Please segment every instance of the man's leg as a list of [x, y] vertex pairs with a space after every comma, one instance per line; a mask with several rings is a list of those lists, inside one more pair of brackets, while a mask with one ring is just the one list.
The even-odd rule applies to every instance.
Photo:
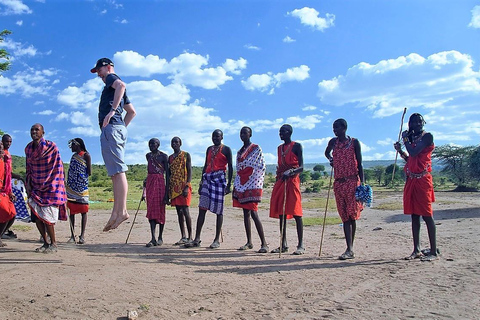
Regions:
[[298, 242], [297, 249], [304, 249], [303, 242], [303, 220], [301, 216], [294, 216], [296, 224], [296, 228], [297, 232]]
[[87, 213], [81, 213], [82, 217], [81, 226], [81, 233], [80, 237], [84, 238], [85, 228], [86, 230], [87, 218]]
[[128, 190], [128, 184], [125, 172], [121, 172], [116, 174], [111, 177], [113, 183], [114, 201], [114, 205], [111, 217], [104, 229], [104, 231], [108, 231], [116, 228], [123, 222], [129, 218], [126, 207], [126, 203]]
[[0, 247], [3, 247], [7, 245], [3, 243], [1, 239], [3, 235], [7, 229], [6, 226], [7, 226], [7, 222], [3, 223], [0, 223]]
[[216, 221], [216, 232], [214, 242], [220, 243], [220, 241], [219, 241], [222, 229], [223, 221], [223, 214], [217, 214]]
[[436, 228], [435, 223], [433, 217], [429, 217], [423, 216], [423, 220], [424, 220], [427, 226], [428, 235], [430, 244], [430, 255], [434, 255], [435, 256], [437, 255], [436, 236]]
[[421, 252], [420, 247], [420, 216], [415, 214], [413, 214], [411, 215], [412, 225], [412, 233], [414, 246], [414, 250], [413, 253], [419, 253]]
[[189, 213], [189, 207], [187, 206], [183, 206], [185, 207], [182, 207], [183, 214], [185, 218], [185, 221], [188, 235], [188, 239], [189, 241], [192, 237], [192, 222], [191, 217]]
[[251, 212], [251, 216], [254, 222], [261, 241], [261, 246], [263, 247], [267, 246], [267, 245], [264, 234], [263, 226], [260, 220], [257, 212], [252, 210]]
[[70, 228], [71, 233], [71, 237], [68, 242], [74, 242], [75, 240], [74, 232], [75, 224], [75, 216], [74, 214], [70, 214], [69, 216], [70, 218], [71, 230]]
[[251, 236], [251, 223], [250, 219], [251, 213], [250, 215], [250, 210], [246, 209], [243, 209], [244, 220], [244, 224], [247, 240], [246, 246], [251, 245], [252, 245]]
[[185, 232], [185, 228], [184, 224], [185, 220], [184, 214], [181, 206], [176, 206], [177, 215], [178, 219], [178, 222], [181, 234], [181, 239], [185, 238], [186, 237]]
[[194, 241], [197, 242], [201, 241], [200, 240], [202, 228], [204, 224], [206, 212], [207, 211], [203, 209], [199, 209], [199, 215], [197, 219], [196, 229], [196, 233]]
[[51, 241], [50, 245], [55, 247], [55, 248], [57, 247], [56, 240], [55, 236], [54, 225], [45, 225], [46, 233], [48, 233], [49, 236]]

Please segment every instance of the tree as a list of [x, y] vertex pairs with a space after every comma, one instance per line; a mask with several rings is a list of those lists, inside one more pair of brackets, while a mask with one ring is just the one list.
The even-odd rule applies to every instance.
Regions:
[[385, 167], [381, 166], [374, 166], [372, 169], [375, 178], [375, 182], [376, 180], [378, 184], [380, 187], [383, 178], [385, 174]]
[[[4, 49], [0, 49], [0, 73], [8, 70], [10, 65], [9, 57], [10, 57], [9, 53]], [[4, 42], [4, 37], [12, 33], [11, 32], [11, 31], [4, 29], [6, 30], [1, 31], [0, 34], [0, 43]]]
[[322, 175], [322, 173], [318, 171], [315, 171], [311, 173], [311, 179], [314, 180], [319, 180]]
[[471, 187], [475, 187], [478, 183], [478, 177], [473, 176], [471, 168], [468, 164], [471, 164], [471, 159], [477, 157], [475, 152], [479, 149], [474, 146], [466, 146], [466, 147], [447, 145], [436, 147], [432, 155], [434, 159], [438, 159], [439, 163], [444, 166], [440, 172], [445, 173], [451, 177], [452, 181], [456, 184], [458, 189], [462, 189]]
[[473, 151], [471, 155], [468, 160], [468, 164], [470, 171], [471, 176], [478, 181], [480, 180], [480, 146], [477, 146]]
[[323, 165], [318, 164], [314, 166], [313, 171], [317, 172], [321, 172], [325, 171], [325, 166]]
[[402, 170], [399, 166], [395, 164], [391, 164], [385, 168], [385, 185], [389, 185], [392, 181], [392, 174], [395, 167], [395, 169], [394, 177], [393, 181], [401, 180], [402, 178]]
[[311, 177], [310, 172], [311, 171], [304, 171], [300, 173], [299, 178], [300, 176], [300, 181], [302, 184], [310, 180]]

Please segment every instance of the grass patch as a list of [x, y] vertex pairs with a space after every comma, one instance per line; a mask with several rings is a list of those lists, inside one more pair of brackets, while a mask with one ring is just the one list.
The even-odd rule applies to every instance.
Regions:
[[[323, 209], [324, 211], [326, 204], [326, 198], [305, 198], [302, 202], [302, 208], [307, 209]], [[336, 204], [335, 199], [331, 198], [330, 197], [328, 204], [328, 211], [336, 211]]]
[[24, 232], [29, 231], [33, 228], [32, 227], [28, 225], [22, 225], [14, 224], [10, 229], [13, 231], [20, 231]]
[[399, 201], [394, 201], [396, 202], [387, 202], [380, 204], [374, 206], [374, 209], [381, 210], [389, 211], [398, 210], [402, 210], [403, 208], [403, 202]]
[[[323, 217], [304, 217], [303, 220], [303, 225], [306, 226], [310, 226], [323, 225]], [[338, 217], [327, 217], [325, 221], [325, 225], [336, 225], [342, 223], [341, 219]]]

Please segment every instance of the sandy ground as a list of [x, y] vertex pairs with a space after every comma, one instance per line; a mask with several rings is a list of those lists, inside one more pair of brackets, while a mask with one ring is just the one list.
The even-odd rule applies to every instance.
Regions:
[[[406, 261], [401, 259], [412, 252], [410, 220], [399, 211], [382, 211], [367, 207], [358, 223], [355, 247], [356, 258], [347, 262], [336, 259], [345, 250], [341, 225], [326, 225], [322, 256], [318, 257], [322, 227], [305, 227], [306, 254], [302, 256], [270, 254], [258, 254], [259, 238], [253, 230], [254, 250], [240, 251], [235, 250], [245, 243], [242, 215], [239, 209], [228, 208], [225, 214], [224, 241], [219, 249], [214, 250], [207, 248], [214, 236], [215, 215], [208, 213], [202, 236], [202, 247], [186, 249], [172, 245], [180, 238], [175, 212], [168, 210], [164, 235], [165, 245], [146, 249], [145, 244], [150, 239], [145, 210], [140, 210], [128, 244], [124, 244], [134, 216], [118, 229], [107, 233], [101, 231], [109, 216], [105, 211], [90, 211], [85, 245], [66, 244], [69, 234], [68, 223], [60, 222], [57, 226], [59, 250], [56, 254], [41, 254], [33, 251], [39, 245], [37, 229], [18, 231], [18, 240], [4, 240], [9, 246], [0, 249], [0, 272], [2, 287], [0, 294], [0, 319], [126, 319], [127, 310], [136, 310], [141, 319], [480, 319], [480, 199], [478, 193], [438, 192], [435, 210], [439, 248], [442, 252], [441, 258], [435, 262]], [[260, 214], [271, 249], [278, 246], [278, 220], [269, 219], [265, 209]], [[401, 193], [379, 194], [376, 203], [401, 201]], [[296, 246], [295, 226], [291, 222], [287, 227], [290, 249]], [[305, 211], [305, 216], [323, 216], [324, 209]], [[427, 246], [426, 226], [422, 223], [422, 248]], [[195, 224], [198, 211], [195, 207], [191, 212]]]

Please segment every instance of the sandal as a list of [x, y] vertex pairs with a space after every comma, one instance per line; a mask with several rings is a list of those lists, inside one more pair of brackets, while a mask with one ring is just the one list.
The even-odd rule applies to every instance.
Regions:
[[[421, 250], [421, 253], [426, 256], [429, 256], [430, 254], [430, 250], [431, 252], [430, 248], [426, 248], [426, 249]], [[435, 250], [438, 252], [436, 252], [438, 256], [440, 254], [440, 250], [438, 248]]]
[[56, 253], [58, 250], [56, 245], [50, 245], [42, 252], [46, 254], [52, 253]]
[[85, 242], [85, 241], [84, 237], [80, 236], [78, 242], [76, 243], [80, 244], [84, 244]]
[[151, 240], [150, 242], [146, 244], [146, 248], [147, 247], [157, 246], [158, 245], [156, 240]]
[[200, 247], [201, 241], [202, 240], [195, 241], [197, 240], [193, 240], [191, 241], [190, 241], [184, 244], [184, 247], [187, 248], [196, 247]]
[[253, 244], [249, 243], [246, 244], [238, 248], [238, 250], [242, 251], [244, 250], [251, 249], [253, 248]]
[[38, 253], [43, 253], [48, 247], [48, 245], [44, 245], [46, 244], [42, 245], [42, 246], [35, 249], [35, 252]]
[[181, 245], [185, 244], [189, 242], [189, 239], [187, 238], [182, 238], [173, 245]]
[[410, 255], [405, 257], [404, 260], [412, 260], [421, 258], [425, 255], [421, 252], [414, 252]]
[[76, 243], [75, 237], [70, 237], [68, 241], [66, 242], [69, 243], [73, 243], [71, 242]]
[[163, 245], [163, 240], [159, 238], [157, 242], [157, 246], [159, 246]]
[[266, 245], [262, 246], [257, 252], [258, 253], [267, 253], [269, 249], [270, 248]]
[[428, 255], [426, 256], [422, 256], [420, 259], [422, 262], [425, 261], [431, 262], [437, 260], [439, 257], [436, 255]]
[[355, 256], [353, 252], [351, 251], [346, 251], [346, 252], [341, 255], [340, 255], [338, 259], [341, 260], [346, 260], [355, 258]]
[[[272, 250], [271, 253], [280, 253], [280, 247], [277, 248]], [[289, 247], [288, 249], [288, 247], [283, 247], [281, 252], [283, 253], [288, 252]]]
[[293, 255], [303, 255], [305, 252], [305, 248], [301, 247], [297, 247], [297, 249], [294, 253], [293, 251]]
[[212, 249], [215, 249], [220, 247], [220, 243], [218, 241], [214, 241], [209, 247]]

